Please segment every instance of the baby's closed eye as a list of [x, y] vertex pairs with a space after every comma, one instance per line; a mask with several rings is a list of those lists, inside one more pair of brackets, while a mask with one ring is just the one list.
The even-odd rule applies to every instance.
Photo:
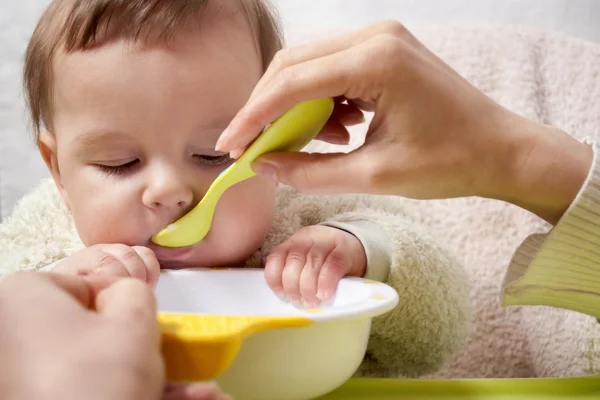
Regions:
[[113, 163], [109, 162], [101, 164], [95, 164], [95, 166], [108, 175], [123, 175], [131, 171], [138, 165], [140, 160], [136, 158], [137, 159], [129, 160], [116, 161]]
[[205, 164], [211, 166], [218, 166], [226, 164], [232, 162], [233, 160], [228, 153], [220, 155], [193, 155], [196, 159]]

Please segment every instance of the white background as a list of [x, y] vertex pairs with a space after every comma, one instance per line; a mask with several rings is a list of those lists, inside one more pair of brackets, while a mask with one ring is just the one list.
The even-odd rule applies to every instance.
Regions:
[[[519, 24], [541, 29], [558, 31], [600, 43], [600, 0], [344, 0], [274, 0], [275, 5], [279, 8], [290, 44], [325, 32], [334, 33], [361, 27], [377, 20], [393, 18], [401, 21], [409, 27], [436, 24]], [[16, 201], [46, 173], [35, 148], [27, 136], [23, 103], [20, 89], [22, 56], [30, 34], [42, 10], [49, 0], [0, 0], [0, 217], [6, 216]]]

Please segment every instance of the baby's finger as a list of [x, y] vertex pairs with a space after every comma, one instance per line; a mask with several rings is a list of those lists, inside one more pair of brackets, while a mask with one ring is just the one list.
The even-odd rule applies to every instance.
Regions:
[[105, 252], [110, 254], [120, 261], [130, 277], [137, 278], [147, 283], [148, 275], [146, 265], [136, 250], [129, 246], [113, 244], [111, 245], [107, 245], [104, 249]]
[[130, 273], [124, 265], [122, 261], [114, 254], [103, 250], [102, 254], [96, 262], [93, 269], [90, 269], [89, 276], [108, 276], [118, 278], [130, 277]]
[[299, 284], [302, 271], [304, 269], [306, 262], [306, 256], [309, 250], [302, 246], [297, 245], [292, 247], [288, 253], [282, 276], [282, 281], [285, 293], [290, 302], [296, 305], [301, 305], [301, 297]]
[[300, 293], [305, 304], [310, 307], [315, 307], [319, 305], [320, 301], [317, 297], [318, 283], [320, 273], [325, 260], [325, 256], [321, 250], [313, 246], [306, 256], [306, 264], [301, 273], [299, 284]]
[[145, 265], [147, 274], [146, 276], [147, 282], [154, 288], [160, 276], [160, 264], [154, 252], [150, 249], [146, 247], [140, 246], [134, 246], [133, 248], [137, 253], [142, 260]]
[[333, 297], [337, 289], [338, 284], [341, 279], [346, 276], [351, 265], [351, 263], [340, 249], [336, 246], [328, 255], [319, 274], [318, 285], [317, 298], [322, 301], [328, 301]]
[[265, 278], [269, 286], [278, 297], [283, 298], [285, 297], [284, 287], [282, 281], [282, 276], [288, 252], [288, 248], [285, 246], [279, 246], [272, 251], [267, 257], [265, 267]]
[[75, 275], [83, 275], [83, 276], [91, 274], [98, 268], [98, 264], [103, 262], [108, 255], [102, 250], [100, 246], [91, 246], [61, 261], [53, 268], [53, 272], [57, 272], [62, 274]]

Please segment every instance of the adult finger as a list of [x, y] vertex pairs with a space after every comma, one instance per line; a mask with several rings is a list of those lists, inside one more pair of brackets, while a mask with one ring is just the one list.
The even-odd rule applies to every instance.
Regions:
[[[364, 122], [365, 118], [363, 112], [354, 103], [346, 104], [342, 104], [337, 101], [331, 116], [321, 131], [316, 137], [315, 140], [326, 142], [337, 145], [345, 145], [349, 143], [350, 139], [350, 134], [346, 127], [360, 124]], [[232, 150], [229, 155], [235, 159], [239, 158], [250, 145]]]
[[280, 50], [276, 55], [250, 96], [250, 101], [263, 90], [280, 71], [290, 66], [307, 62], [308, 61], [338, 53], [369, 40], [373, 37], [382, 34], [393, 35], [399, 37], [407, 36], [408, 31], [397, 21], [389, 20], [374, 23], [357, 30], [330, 38], [307, 43], [297, 46]]
[[0, 281], [0, 293], [6, 293], [6, 298], [15, 298], [21, 294], [25, 293], [34, 294], [42, 298], [49, 298], [53, 296], [66, 294], [72, 297], [78, 303], [86, 309], [93, 303], [94, 291], [88, 282], [84, 277], [61, 274], [49, 272], [20, 272], [11, 275], [5, 278]]
[[377, 154], [377, 147], [366, 145], [349, 153], [330, 153], [326, 154], [316, 153], [273, 153], [262, 156], [253, 164], [252, 168], [257, 174], [266, 179], [279, 182], [295, 188], [301, 192], [309, 194], [371, 193], [376, 193], [379, 189], [380, 160], [381, 156]]
[[320, 133], [316, 136], [315, 140], [332, 144], [337, 145], [345, 145], [349, 143], [350, 139], [350, 134], [346, 127], [339, 121], [334, 119], [330, 119], [323, 128]]
[[99, 293], [96, 299], [96, 309], [99, 314], [129, 323], [134, 322], [142, 328], [147, 329], [151, 332], [157, 329], [156, 313], [157, 309], [155, 297], [146, 284], [137, 279], [121, 279]]
[[[295, 105], [303, 101], [319, 98], [342, 96], [353, 98], [367, 96], [366, 101], [379, 94], [380, 87], [373, 82], [374, 76], [380, 75], [378, 65], [373, 66], [371, 59], [374, 50], [362, 48], [366, 43], [358, 47], [353, 47], [341, 52], [285, 68], [251, 101], [237, 114], [219, 140], [216, 147], [221, 151], [230, 151], [246, 145], [253, 140], [263, 127], [269, 124]], [[353, 86], [358, 88], [353, 92]]]

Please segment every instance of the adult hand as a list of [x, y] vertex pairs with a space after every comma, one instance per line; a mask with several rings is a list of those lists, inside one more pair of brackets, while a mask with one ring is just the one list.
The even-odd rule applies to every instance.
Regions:
[[0, 392], [5, 399], [36, 399], [40, 398], [122, 400], [142, 399], [197, 400], [216, 400], [229, 398], [221, 393], [215, 385], [202, 383], [194, 385], [174, 384], [165, 385], [163, 364], [160, 352], [160, 336], [156, 319], [156, 307], [154, 297], [148, 286], [138, 279], [121, 279], [107, 288], [108, 281], [97, 276], [73, 276], [49, 273], [19, 273], [0, 280], [0, 352], [2, 359], [0, 366]]
[[42, 273], [18, 273], [0, 281], [0, 352], [2, 359], [0, 366], [0, 385], [3, 396], [8, 399], [30, 399], [45, 398], [68, 399], [160, 399], [164, 384], [164, 369], [160, 353], [160, 337], [156, 319], [156, 305], [152, 293], [142, 281], [124, 278], [105, 289], [92, 278]]
[[535, 123], [518, 116], [497, 104], [474, 87], [424, 46], [398, 22], [385, 21], [346, 35], [281, 51], [270, 66], [248, 101], [220, 138], [217, 148], [237, 157], [262, 129], [298, 102], [330, 96], [337, 100], [333, 116], [319, 138], [335, 144], [348, 139], [346, 127], [361, 121], [363, 111], [374, 111], [364, 146], [348, 154], [271, 154], [261, 157], [253, 167], [256, 172], [266, 178], [276, 180], [308, 193], [369, 193], [398, 195], [420, 199], [480, 196], [509, 201], [533, 212], [551, 222], [556, 222], [574, 198], [584, 181], [593, 157], [591, 149], [555, 128]]

